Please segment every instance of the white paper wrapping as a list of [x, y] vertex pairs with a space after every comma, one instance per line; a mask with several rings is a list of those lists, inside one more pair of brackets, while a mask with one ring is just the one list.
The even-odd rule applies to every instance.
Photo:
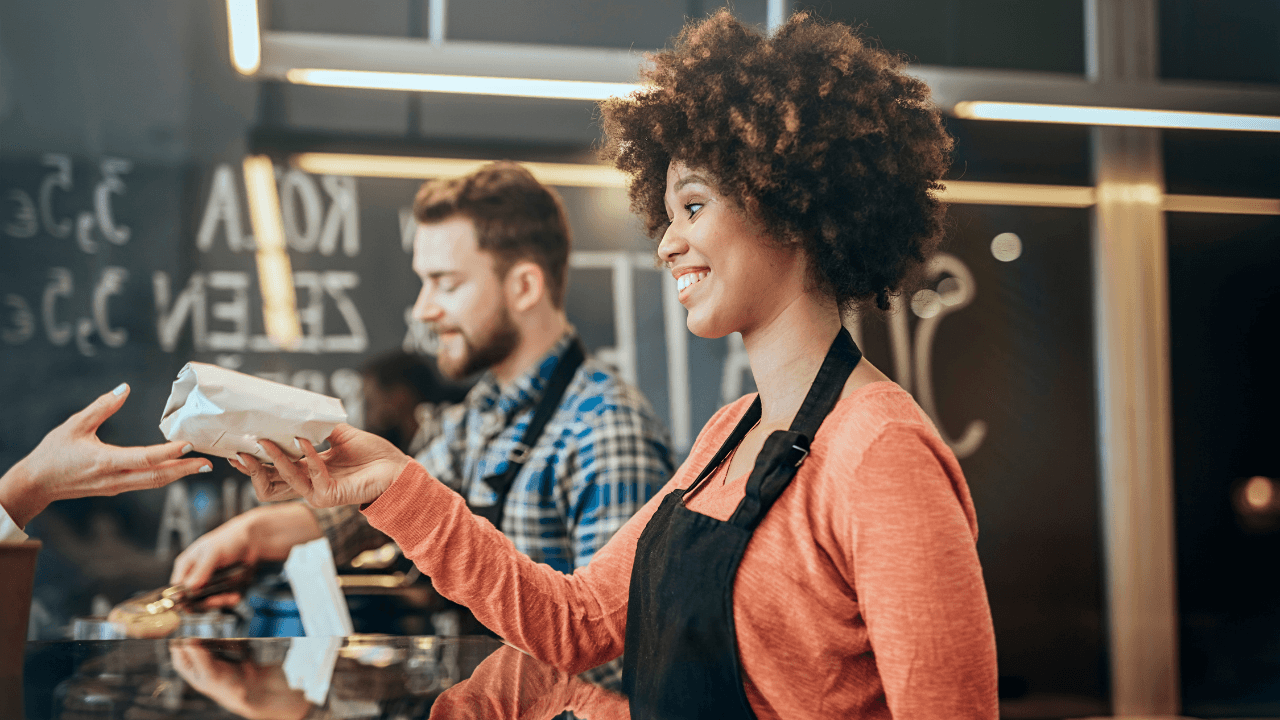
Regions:
[[264, 438], [272, 441], [294, 460], [302, 456], [293, 443], [295, 437], [305, 438], [318, 445], [327, 439], [337, 424], [346, 421], [347, 415], [340, 400], [205, 363], [189, 362], [183, 367], [174, 383], [159, 426], [167, 440], [188, 441], [197, 452], [231, 458], [238, 453], [247, 453], [266, 463], [271, 461], [257, 446], [257, 440]]

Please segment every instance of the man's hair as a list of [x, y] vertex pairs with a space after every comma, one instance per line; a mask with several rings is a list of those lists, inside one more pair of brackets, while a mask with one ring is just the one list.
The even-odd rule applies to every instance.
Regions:
[[902, 59], [867, 44], [850, 27], [798, 13], [768, 38], [722, 11], [686, 26], [672, 48], [651, 56], [653, 64], [642, 75], [652, 86], [631, 96], [600, 103], [608, 142], [603, 153], [631, 178], [629, 193], [633, 210], [641, 216], [651, 237], [661, 237], [668, 225], [664, 201], [668, 164], [676, 160], [710, 175], [716, 190], [754, 214], [777, 243], [804, 248], [814, 286], [847, 308], [871, 303], [887, 310], [890, 296], [903, 292], [942, 238], [944, 207], [934, 195], [949, 164], [952, 142], [923, 82], [902, 73]]
[[422, 224], [439, 223], [458, 216], [471, 220], [475, 226], [479, 248], [494, 255], [496, 273], [502, 278], [516, 262], [527, 260], [536, 263], [543, 271], [548, 295], [555, 307], [562, 308], [571, 236], [562, 202], [555, 192], [537, 181], [525, 168], [514, 162], [504, 161], [489, 164], [462, 178], [428, 181], [418, 190], [413, 207], [415, 219]]

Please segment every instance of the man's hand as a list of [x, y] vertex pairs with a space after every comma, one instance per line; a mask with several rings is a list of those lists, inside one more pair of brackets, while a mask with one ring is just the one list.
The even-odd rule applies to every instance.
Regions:
[[[299, 503], [286, 503], [277, 505], [260, 506], [233, 518], [198, 538], [176, 557], [171, 576], [171, 584], [181, 584], [193, 589], [203, 587], [212, 573], [236, 562], [252, 564], [260, 560], [286, 560], [293, 545], [320, 538], [322, 533], [311, 511]], [[233, 606], [240, 600], [238, 594], [219, 594], [206, 599], [202, 602], [209, 607]]]
[[279, 666], [259, 666], [251, 662], [233, 663], [218, 659], [206, 648], [197, 642], [178, 641], [170, 644], [170, 655], [174, 669], [191, 688], [215, 701], [224, 708], [241, 717], [253, 720], [285, 720], [305, 717], [311, 707], [302, 691], [290, 689], [283, 669]]
[[114, 495], [124, 492], [161, 487], [187, 475], [213, 470], [210, 461], [201, 458], [179, 459], [192, 448], [179, 441], [144, 447], [120, 447], [103, 443], [96, 435], [98, 428], [123, 405], [129, 394], [129, 386], [123, 383], [112, 392], [105, 394], [47, 434], [36, 448], [0, 478], [0, 503], [20, 528], [52, 501], [98, 495]]
[[260, 500], [266, 501], [300, 496], [315, 508], [368, 503], [378, 498], [411, 460], [387, 440], [344, 423], [338, 425], [329, 438], [330, 449], [319, 454], [307, 439], [294, 440], [305, 456], [295, 463], [281, 449], [269, 440], [261, 440], [260, 445], [274, 463], [274, 467], [265, 465], [252, 456], [240, 453], [238, 462], [232, 461], [233, 465], [250, 477]]

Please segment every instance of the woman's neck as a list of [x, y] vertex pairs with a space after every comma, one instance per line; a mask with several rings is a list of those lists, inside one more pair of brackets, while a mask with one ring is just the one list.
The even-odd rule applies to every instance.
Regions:
[[798, 411], [841, 325], [840, 313], [834, 301], [809, 293], [799, 293], [768, 322], [742, 334], [754, 380], [759, 392], [762, 408], [761, 425], [765, 427], [787, 427]]

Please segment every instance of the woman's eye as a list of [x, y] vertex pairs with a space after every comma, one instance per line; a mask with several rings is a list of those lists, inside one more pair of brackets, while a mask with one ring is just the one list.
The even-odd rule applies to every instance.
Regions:
[[703, 203], [691, 203], [684, 205], [684, 207], [690, 219], [703, 207]]

